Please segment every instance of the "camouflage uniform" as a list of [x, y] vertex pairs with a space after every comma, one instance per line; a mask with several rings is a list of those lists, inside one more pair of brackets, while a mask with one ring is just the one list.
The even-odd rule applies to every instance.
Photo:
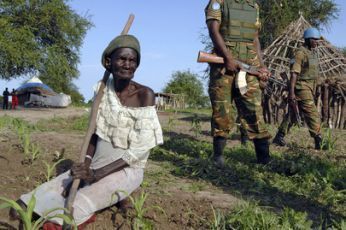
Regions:
[[[291, 72], [294, 72], [298, 74], [297, 81], [295, 87], [295, 94], [298, 105], [299, 110], [303, 116], [306, 123], [309, 129], [310, 134], [313, 138], [321, 134], [321, 121], [316, 106], [314, 102], [314, 93], [316, 85], [318, 74], [318, 58], [316, 53], [302, 46], [295, 54], [295, 62], [291, 68]], [[294, 120], [290, 119], [291, 115], [291, 110], [285, 117], [279, 128], [279, 132], [286, 135], [290, 128], [294, 122]]]
[[[234, 101], [238, 111], [244, 121], [249, 139], [261, 139], [270, 138], [270, 135], [266, 128], [263, 116], [261, 104], [261, 90], [259, 86], [259, 81], [256, 76], [246, 75], [248, 91], [243, 95], [240, 94], [239, 89], [235, 88], [235, 74], [224, 73], [224, 66], [219, 64], [210, 64], [210, 71], [209, 94], [213, 111], [211, 122], [213, 137], [227, 137], [235, 123], [234, 116], [234, 112], [232, 108], [232, 99]], [[259, 62], [253, 42], [258, 29], [258, 6], [255, 1], [251, 0], [246, 1], [234, 0], [210, 0], [205, 10], [206, 16], [206, 20], [213, 19], [220, 21], [220, 32], [225, 42], [226, 46], [234, 58], [251, 65], [259, 66]]]

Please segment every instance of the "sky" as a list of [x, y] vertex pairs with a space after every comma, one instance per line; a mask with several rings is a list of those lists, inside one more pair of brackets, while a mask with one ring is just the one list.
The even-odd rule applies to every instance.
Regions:
[[[176, 0], [172, 1], [152, 0], [139, 1], [133, 0], [71, 0], [67, 2], [75, 12], [81, 15], [89, 15], [94, 26], [88, 30], [80, 51], [80, 63], [78, 67], [81, 75], [74, 82], [87, 101], [93, 96], [92, 86], [103, 77], [104, 69], [101, 64], [101, 54], [110, 41], [116, 36], [120, 34], [130, 14], [134, 14], [135, 18], [129, 33], [134, 35], [139, 39], [141, 46], [141, 62], [135, 74], [134, 80], [142, 84], [150, 87], [156, 92], [160, 92], [169, 81], [174, 72], [188, 70], [199, 75], [203, 74], [206, 64], [201, 64], [196, 62], [198, 51], [204, 48], [200, 38], [201, 33], [206, 34], [204, 9], [209, 0]], [[322, 31], [322, 35], [336, 47], [346, 47], [346, 32], [344, 28], [346, 24], [346, 0], [335, 0], [340, 10], [338, 19], [333, 21], [327, 30]], [[0, 80], [0, 90], [6, 87], [10, 89], [19, 87], [26, 78], [20, 78], [9, 82]]]

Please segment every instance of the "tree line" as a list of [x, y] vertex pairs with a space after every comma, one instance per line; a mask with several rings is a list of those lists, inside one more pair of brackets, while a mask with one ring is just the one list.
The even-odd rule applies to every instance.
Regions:
[[[77, 66], [80, 61], [80, 48], [87, 31], [93, 25], [88, 15], [84, 16], [79, 15], [71, 9], [66, 0], [0, 0], [0, 78], [8, 80], [25, 76], [35, 74], [56, 91], [72, 95], [73, 101], [79, 101], [84, 99], [72, 81], [80, 76]], [[319, 28], [326, 28], [332, 21], [338, 17], [338, 7], [334, 0], [259, 0], [261, 25], [260, 37], [263, 49], [269, 45], [285, 28], [289, 23], [298, 18], [301, 13], [313, 25]], [[208, 99], [205, 95], [202, 84], [198, 75], [189, 71], [178, 71], [172, 74], [170, 82], [164, 87], [163, 91], [182, 94], [186, 95], [188, 106], [203, 106], [208, 105]], [[201, 37], [201, 42], [206, 46], [205, 50], [210, 50], [212, 46], [208, 36], [205, 32]]]

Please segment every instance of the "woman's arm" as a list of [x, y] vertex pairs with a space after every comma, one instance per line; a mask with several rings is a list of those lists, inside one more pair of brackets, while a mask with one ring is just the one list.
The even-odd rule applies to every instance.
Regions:
[[105, 166], [101, 168], [94, 170], [91, 169], [90, 166], [96, 149], [98, 136], [95, 134], [92, 135], [87, 151], [86, 157], [84, 162], [82, 163], [77, 163], [72, 166], [71, 171], [71, 175], [72, 175], [74, 179], [79, 179], [84, 180], [84, 181], [89, 183], [93, 183], [112, 173], [120, 170], [129, 165], [126, 162], [121, 159], [120, 159]]

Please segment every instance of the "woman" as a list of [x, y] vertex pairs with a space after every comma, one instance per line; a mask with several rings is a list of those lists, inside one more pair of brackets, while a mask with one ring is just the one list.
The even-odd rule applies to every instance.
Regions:
[[[113, 75], [106, 84], [103, 97], [98, 110], [96, 130], [89, 144], [85, 161], [81, 163], [74, 164], [71, 170], [40, 186], [35, 191], [37, 202], [34, 212], [42, 216], [45, 211], [53, 208], [64, 207], [65, 200], [71, 180], [79, 178], [82, 182], [82, 186], [78, 191], [73, 206], [74, 210], [73, 215], [76, 222], [80, 227], [92, 217], [96, 211], [106, 208], [122, 200], [138, 188], [143, 180], [143, 170], [149, 155], [149, 150], [155, 146], [163, 143], [162, 132], [154, 105], [155, 99], [154, 92], [149, 88], [133, 81], [134, 74], [140, 62], [140, 46], [138, 41], [133, 35], [120, 35], [110, 42], [102, 56], [102, 65]], [[27, 204], [34, 192], [20, 196], [20, 201]], [[53, 219], [52, 222], [61, 225], [62, 219]], [[57, 229], [50, 223], [46, 225], [46, 229]]]
[[18, 106], [18, 100], [17, 93], [14, 88], [11, 93], [12, 99], [12, 104], [11, 108], [14, 109], [16, 109], [16, 106]]

